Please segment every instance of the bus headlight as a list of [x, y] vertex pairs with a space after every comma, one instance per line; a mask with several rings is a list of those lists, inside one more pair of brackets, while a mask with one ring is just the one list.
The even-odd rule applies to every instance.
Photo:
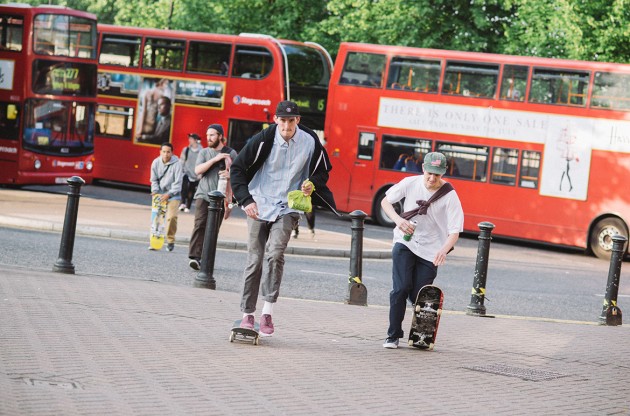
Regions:
[[86, 168], [89, 172], [90, 171], [93, 169], [93, 163], [92, 161], [88, 161], [86, 164]]
[[39, 159], [35, 159], [34, 163], [34, 167], [37, 171], [38, 170], [41, 168], [41, 161]]

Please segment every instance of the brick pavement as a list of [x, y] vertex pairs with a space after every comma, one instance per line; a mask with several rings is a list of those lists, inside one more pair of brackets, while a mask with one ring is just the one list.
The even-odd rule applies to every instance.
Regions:
[[[527, 319], [479, 318], [444, 312], [435, 352], [420, 351], [404, 346], [397, 350], [386, 350], [381, 347], [387, 323], [387, 309], [281, 298], [275, 308], [276, 336], [262, 340], [259, 346], [228, 342], [229, 327], [239, 312], [238, 294], [131, 279], [81, 275], [69, 275], [5, 266], [0, 267], [0, 415], [52, 415], [299, 414], [361, 415], [413, 413], [460, 415], [480, 414], [539, 415], [630, 415], [630, 332], [627, 326], [613, 327]], [[520, 377], [495, 374], [491, 372], [514, 373]]]

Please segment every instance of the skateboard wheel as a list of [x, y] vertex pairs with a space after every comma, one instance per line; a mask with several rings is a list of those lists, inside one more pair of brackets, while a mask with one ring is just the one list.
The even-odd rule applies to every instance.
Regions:
[[253, 345], [259, 345], [259, 339], [257, 336], [255, 339], [254, 337]]
[[441, 307], [439, 310], [438, 308], [437, 315], [437, 316], [441, 316], [442, 311]]
[[235, 338], [235, 334], [232, 330], [230, 333], [229, 340], [231, 342], [233, 342]]
[[415, 311], [418, 312], [422, 309], [421, 308], [420, 305], [416, 305], [415, 307]]
[[413, 340], [410, 339], [408, 342], [409, 347], [410, 346], [413, 346], [414, 343]]
[[433, 350], [434, 346], [434, 343], [430, 343], [428, 347], [428, 350]]

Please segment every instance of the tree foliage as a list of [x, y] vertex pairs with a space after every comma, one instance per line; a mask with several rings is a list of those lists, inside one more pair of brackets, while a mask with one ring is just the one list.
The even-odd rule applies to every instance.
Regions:
[[[523, 55], [630, 63], [630, 0], [310, 0], [306, 1], [284, 0], [128, 0], [124, 2], [113, 0], [52, 0], [53, 3], [89, 11], [97, 15], [100, 22], [121, 25], [177, 29], [193, 31], [236, 34], [244, 32], [260, 33], [282, 38], [318, 42], [334, 54], [340, 42], [346, 41]], [[49, 1], [30, 0], [33, 5]]]

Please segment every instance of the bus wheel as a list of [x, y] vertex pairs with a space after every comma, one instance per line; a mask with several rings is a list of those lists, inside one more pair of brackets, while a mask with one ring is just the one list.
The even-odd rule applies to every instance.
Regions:
[[[395, 225], [394, 221], [391, 220], [384, 211], [381, 205], [381, 201], [385, 196], [385, 192], [381, 192], [377, 197], [374, 202], [373, 213], [373, 217], [375, 221], [379, 224], [383, 226], [390, 227], [394, 227]], [[394, 208], [399, 215], [403, 208], [402, 201], [397, 202], [399, 203], [393, 204]]]
[[592, 229], [589, 239], [589, 247], [595, 256], [602, 259], [610, 259], [612, 252], [613, 241], [612, 238], [615, 235], [620, 234], [627, 238], [628, 234], [627, 227], [623, 221], [616, 217], [609, 217], [598, 221]]

